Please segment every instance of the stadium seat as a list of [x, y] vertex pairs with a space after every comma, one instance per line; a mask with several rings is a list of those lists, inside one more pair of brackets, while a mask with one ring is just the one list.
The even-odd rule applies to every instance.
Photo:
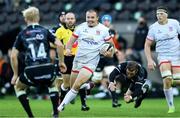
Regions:
[[79, 0], [60, 0], [62, 1], [56, 0], [31, 0], [29, 1], [21, 1], [20, 0], [18, 9], [13, 7], [7, 7], [7, 6], [4, 1], [0, 1], [0, 16], [1, 14], [0, 20], [0, 24], [2, 24], [5, 20], [11, 24], [16, 22], [20, 24], [24, 24], [24, 21], [21, 15], [21, 11], [29, 6], [29, 5], [38, 7], [40, 9], [41, 17], [42, 15], [41, 21], [44, 23], [54, 23], [57, 21], [57, 17], [59, 13], [59, 12], [63, 11], [68, 12], [66, 11], [65, 10], [65, 5], [68, 3], [72, 5], [72, 8], [69, 10], [75, 12], [76, 15], [77, 13], [77, 22], [81, 22], [85, 20], [84, 16], [85, 14], [84, 10], [85, 11], [89, 9], [94, 8], [98, 10], [100, 14], [100, 16], [104, 14], [110, 14], [113, 18], [113, 22], [126, 21], [130, 21], [134, 20], [134, 17], [133, 17], [135, 13], [140, 12], [144, 13], [144, 14], [148, 21], [155, 21], [156, 18], [154, 13], [156, 8], [161, 5], [166, 5], [168, 8], [170, 13], [169, 16], [173, 18], [180, 19], [180, 11], [179, 13], [180, 5], [180, 1], [178, 0], [128, 0], [124, 0], [120, 1], [120, 7], [118, 5], [116, 9], [115, 7], [116, 3], [119, 3], [119, 1], [115, 0], [116, 1], [104, 0], [98, 0], [94, 1], [90, 0], [83, 0], [85, 1]]
[[150, 3], [146, 1], [144, 2], [142, 2], [138, 4], [138, 8], [140, 11], [147, 12], [149, 9], [150, 11], [150, 6], [149, 5]]
[[124, 11], [119, 14], [118, 13], [117, 20], [128, 21], [130, 20], [130, 14], [131, 16], [130, 11], [126, 10]]
[[125, 4], [125, 8], [123, 9], [129, 10], [127, 11], [133, 12], [137, 10], [137, 2], [135, 1], [131, 1], [133, 2], [130, 2], [126, 4], [125, 2], [124, 6]]

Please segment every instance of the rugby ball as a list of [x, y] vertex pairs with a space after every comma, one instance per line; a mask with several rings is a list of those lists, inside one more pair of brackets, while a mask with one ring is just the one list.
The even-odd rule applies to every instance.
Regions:
[[107, 51], [115, 49], [114, 48], [113, 44], [110, 42], [106, 42], [104, 43], [103, 43], [100, 50], [100, 54], [103, 54], [104, 51]]

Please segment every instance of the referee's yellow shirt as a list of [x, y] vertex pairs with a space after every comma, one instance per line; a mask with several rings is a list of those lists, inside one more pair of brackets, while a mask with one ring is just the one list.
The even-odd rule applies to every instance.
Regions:
[[[69, 29], [64, 27], [65, 26], [62, 26], [56, 30], [55, 35], [57, 38], [63, 42], [64, 46], [66, 46], [66, 44], [67, 44], [69, 40], [72, 35], [73, 31], [72, 33], [72, 30]], [[78, 45], [77, 41], [73, 44], [72, 49], [72, 54], [75, 55], [77, 50], [77, 45]]]

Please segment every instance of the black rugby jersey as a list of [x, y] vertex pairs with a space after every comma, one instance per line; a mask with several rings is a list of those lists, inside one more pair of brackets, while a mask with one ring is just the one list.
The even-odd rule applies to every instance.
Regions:
[[136, 82], [141, 83], [143, 84], [145, 81], [146, 78], [147, 80], [147, 73], [146, 69], [139, 64], [138, 65], [138, 71], [136, 75], [131, 79], [128, 79], [127, 77], [126, 70], [127, 66], [130, 61], [126, 61], [126, 62], [121, 63], [118, 65], [116, 67], [112, 72], [110, 75], [109, 80], [110, 82], [114, 82], [115, 79], [125, 79], [128, 83], [132, 83], [135, 84]]
[[25, 64], [26, 66], [30, 66], [34, 65], [43, 64], [49, 62], [50, 62], [49, 50], [50, 48], [49, 42], [50, 42], [54, 43], [55, 39], [55, 37], [51, 32], [50, 34], [49, 30], [39, 25], [28, 25], [24, 30], [19, 33], [13, 47], [14, 47], [20, 51], [25, 53]]

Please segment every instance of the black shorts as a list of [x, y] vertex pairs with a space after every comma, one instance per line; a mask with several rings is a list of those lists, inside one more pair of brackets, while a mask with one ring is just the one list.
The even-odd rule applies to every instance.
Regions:
[[20, 81], [25, 84], [31, 86], [51, 86], [51, 85], [53, 82], [55, 78], [54, 73], [54, 65], [50, 63], [46, 63], [48, 64], [44, 64], [33, 66], [29, 66], [25, 67], [24, 71], [20, 76]]
[[100, 58], [100, 60], [95, 71], [98, 72], [104, 71], [103, 70], [106, 65], [107, 66], [115, 65], [114, 60], [115, 59], [111, 58], [105, 57], [101, 55]]
[[64, 56], [64, 61], [67, 67], [67, 71], [61, 74], [71, 74], [71, 72], [73, 64], [74, 56]]
[[22, 51], [20, 54], [19, 52], [18, 59], [18, 76], [22, 73], [24, 72], [25, 64], [25, 60], [24, 62], [25, 58], [25, 55]]

